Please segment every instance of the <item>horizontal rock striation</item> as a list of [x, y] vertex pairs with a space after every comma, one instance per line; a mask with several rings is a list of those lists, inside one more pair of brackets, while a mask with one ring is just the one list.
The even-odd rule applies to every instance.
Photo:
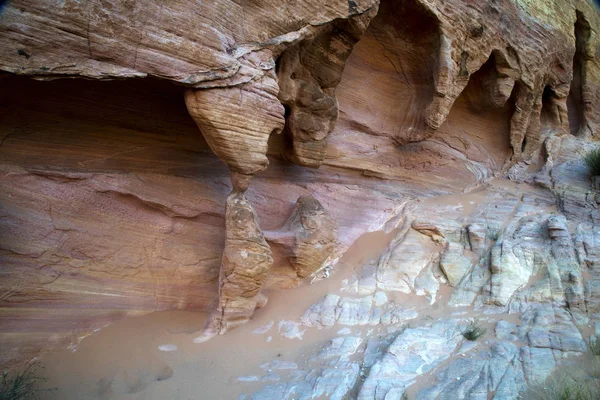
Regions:
[[[249, 4], [238, 4], [230, 0], [207, 3], [192, 3], [185, 1], [162, 4], [125, 3], [116, 1], [83, 4], [43, 2], [32, 5], [25, 1], [10, 2], [3, 10], [0, 23], [2, 34], [0, 62], [1, 70], [44, 79], [79, 76], [97, 79], [110, 79], [151, 76], [171, 80], [190, 87], [231, 86], [251, 81], [257, 70], [247, 65], [247, 54], [257, 49], [295, 40], [302, 28], [324, 24], [338, 18], [346, 18], [351, 14], [360, 14], [377, 3], [373, 0], [363, 2], [350, 9], [346, 0], [331, 1], [326, 8], [316, 3], [290, 3], [281, 8], [279, 3], [263, 4], [259, 7]], [[57, 46], [46, 46], [53, 42]]]

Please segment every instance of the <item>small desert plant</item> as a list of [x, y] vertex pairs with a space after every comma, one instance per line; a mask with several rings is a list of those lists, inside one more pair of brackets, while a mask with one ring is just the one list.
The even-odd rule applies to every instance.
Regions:
[[483, 328], [480, 324], [474, 321], [470, 322], [462, 333], [463, 337], [466, 339], [470, 341], [474, 341], [481, 337], [482, 336], [487, 332], [487, 329]]
[[589, 356], [584, 361], [583, 366], [588, 376], [596, 380], [600, 379], [600, 357], [593, 354], [590, 349]]
[[592, 355], [596, 356], [600, 356], [600, 339], [595, 336], [591, 336], [589, 340], [588, 346], [588, 350]]
[[[497, 241], [500, 237], [502, 233], [502, 226], [496, 221], [489, 221], [486, 216], [486, 220], [485, 225], [486, 231], [485, 236], [487, 240], [493, 241]], [[486, 211], [486, 215], [487, 213], [489, 211]]]
[[501, 230], [499, 229], [495, 229], [487, 228], [489, 229], [486, 236], [487, 236], [488, 239], [492, 241], [497, 241], [499, 238], [501, 234]]
[[593, 400], [598, 399], [599, 393], [599, 388], [597, 380], [591, 379], [582, 375], [582, 376], [569, 375], [563, 374], [564, 375], [551, 376], [543, 383], [529, 388], [529, 389], [519, 397], [525, 400]]
[[0, 383], [0, 400], [26, 400], [37, 399], [39, 391], [35, 387], [35, 383], [40, 379], [37, 374], [37, 363], [29, 363], [22, 369], [12, 372], [5, 371], [2, 375]]
[[591, 175], [594, 176], [600, 175], [600, 146], [595, 149], [590, 151], [586, 154], [584, 159], [590, 170]]

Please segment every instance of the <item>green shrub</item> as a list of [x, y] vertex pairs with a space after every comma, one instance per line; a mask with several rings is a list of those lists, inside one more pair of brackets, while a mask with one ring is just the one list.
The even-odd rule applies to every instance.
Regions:
[[469, 324], [462, 333], [462, 334], [465, 338], [466, 339], [470, 341], [474, 341], [485, 334], [488, 331], [479, 324], [473, 321], [469, 323]]
[[586, 372], [588, 376], [597, 380], [600, 379], [600, 357], [593, 354], [590, 349], [590, 352], [584, 363], [584, 367]]
[[582, 375], [583, 376], [564, 375], [550, 376], [543, 384], [539, 384], [531, 387], [519, 397], [525, 400], [595, 400], [599, 398], [599, 391], [598, 381]]
[[591, 175], [594, 176], [600, 175], [600, 147], [590, 151], [586, 154], [584, 159], [590, 170]]
[[38, 398], [39, 391], [35, 387], [35, 383], [40, 379], [37, 374], [37, 364], [33, 363], [29, 363], [22, 369], [10, 373], [6, 370], [2, 375], [0, 386], [0, 400], [29, 400]]
[[589, 340], [588, 347], [588, 351], [595, 356], [600, 356], [600, 339], [595, 336], [591, 336]]

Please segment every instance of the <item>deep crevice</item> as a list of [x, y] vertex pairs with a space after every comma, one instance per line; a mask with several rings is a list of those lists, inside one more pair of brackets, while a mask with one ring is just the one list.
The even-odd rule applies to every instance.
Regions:
[[540, 124], [540, 133], [544, 134], [560, 128], [561, 126], [561, 117], [559, 107], [557, 94], [554, 88], [548, 83], [544, 88], [542, 94], [540, 116], [539, 120]]
[[481, 113], [491, 108], [503, 107], [510, 97], [511, 86], [513, 81], [504, 74], [499, 71], [499, 68], [506, 68], [506, 61], [500, 51], [494, 50], [490, 55], [488, 59], [478, 70], [471, 74], [468, 84], [462, 94], [466, 99], [470, 110], [475, 113]]
[[587, 62], [586, 48], [591, 36], [591, 28], [583, 13], [577, 10], [577, 19], [575, 23], [574, 30], [576, 45], [576, 49], [573, 60], [573, 79], [571, 83], [570, 90], [567, 100], [567, 104], [570, 130], [571, 134], [576, 135], [583, 134], [583, 131], [587, 125], [586, 106], [586, 102]]

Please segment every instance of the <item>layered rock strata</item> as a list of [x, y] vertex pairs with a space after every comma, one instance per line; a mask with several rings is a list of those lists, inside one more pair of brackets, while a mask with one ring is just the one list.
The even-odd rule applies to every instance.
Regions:
[[[221, 2], [152, 4], [114, 1], [72, 3], [14, 1], [0, 9], [0, 76], [4, 90], [0, 93], [1, 231], [3, 343], [10, 349], [5, 360], [19, 359], [23, 342], [30, 348], [49, 347], [125, 316], [156, 310], [179, 308], [209, 309], [216, 299], [220, 278], [243, 266], [239, 260], [227, 265], [220, 253], [236, 236], [229, 197], [240, 198], [249, 214], [266, 258], [259, 227], [272, 233], [284, 225], [300, 196], [314, 196], [327, 212], [322, 231], [284, 229], [296, 245], [272, 245], [273, 264], [265, 279], [260, 271], [243, 298], [252, 303], [257, 288], [290, 288], [338, 257], [364, 232], [401, 226], [403, 234], [375, 268], [379, 282], [405, 293], [421, 293], [434, 301], [440, 279], [457, 285], [457, 303], [477, 294], [460, 282], [489, 285], [487, 303], [505, 305], [513, 290], [487, 277], [489, 261], [500, 274], [513, 261], [525, 269], [519, 282], [536, 271], [526, 257], [510, 261], [496, 245], [514, 249], [509, 238], [498, 239], [487, 212], [459, 225], [409, 227], [403, 220], [409, 200], [472, 190], [505, 170], [518, 181], [527, 170], [540, 169], [529, 181], [549, 188], [557, 194], [559, 210], [567, 219], [598, 206], [584, 189], [585, 167], [564, 168], [565, 153], [578, 160], [587, 143], [597, 136], [600, 71], [596, 55], [598, 16], [591, 3], [577, 0], [564, 2], [356, 1], [257, 3]], [[554, 250], [542, 254], [546, 262], [573, 258], [559, 221], [540, 214], [514, 224], [508, 232]], [[593, 237], [581, 225], [576, 256], [594, 264]], [[568, 304], [581, 305], [581, 280], [575, 272], [560, 271], [560, 281], [573, 281]], [[103, 82], [76, 80], [33, 82], [13, 75], [38, 79], [89, 78]], [[410, 244], [427, 244], [430, 254], [403, 251]], [[484, 261], [468, 264], [469, 251], [481, 255]], [[240, 297], [244, 284], [222, 299]], [[61, 323], [69, 312], [75, 320], [71, 326]], [[323, 243], [322, 252], [307, 251], [315, 243]], [[515, 211], [510, 201], [498, 206]], [[308, 170], [288, 163], [320, 167]], [[104, 82], [132, 77], [149, 79]], [[151, 78], [178, 83], [184, 89]], [[333, 225], [339, 226], [335, 246]]]

